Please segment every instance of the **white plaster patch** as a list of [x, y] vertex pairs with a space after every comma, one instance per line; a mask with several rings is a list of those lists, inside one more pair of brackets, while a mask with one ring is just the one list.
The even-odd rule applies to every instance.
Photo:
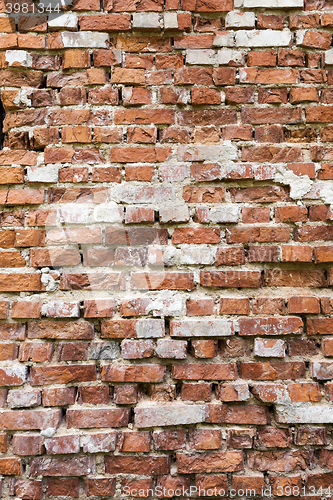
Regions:
[[301, 199], [305, 194], [309, 192], [311, 188], [313, 183], [307, 175], [302, 176], [298, 176], [291, 171], [282, 166], [279, 166], [275, 175], [274, 181], [282, 184], [290, 186], [290, 197], [294, 199]]
[[123, 220], [124, 208], [114, 203], [111, 202], [106, 204], [100, 204], [95, 207], [93, 211], [93, 222], [102, 222], [117, 223], [121, 223]]
[[168, 12], [164, 13], [164, 29], [178, 29], [178, 17], [176, 12]]
[[304, 4], [303, 0], [244, 0], [244, 8], [266, 8], [268, 9], [273, 8], [303, 8], [303, 4]]
[[58, 181], [58, 173], [59, 167], [53, 163], [52, 165], [42, 166], [34, 167], [36, 166], [27, 167], [27, 175], [29, 182], [44, 183], [54, 183]]
[[[54, 279], [49, 273], [49, 269], [47, 268], [43, 268], [42, 271], [41, 277], [41, 281], [44, 286], [46, 291], [56, 291], [58, 287], [59, 283], [58, 281], [54, 280]], [[47, 269], [47, 271], [44, 271], [44, 269]]]
[[325, 59], [325, 64], [328, 65], [333, 65], [333, 49], [330, 49], [324, 53]]
[[47, 429], [41, 430], [40, 434], [45, 437], [47, 438], [51, 438], [55, 434], [57, 429], [55, 428], [48, 427]]
[[169, 316], [178, 317], [183, 315], [184, 311], [184, 302], [183, 297], [175, 292], [168, 290], [164, 290], [160, 292], [151, 292], [149, 296], [151, 300], [146, 310], [146, 314], [153, 313], [153, 316]]
[[212, 223], [235, 223], [239, 221], [240, 213], [240, 208], [235, 205], [221, 205], [223, 206], [214, 207], [210, 209], [210, 213], [209, 218]]
[[217, 60], [217, 56], [215, 51], [211, 49], [187, 49], [186, 52], [186, 63], [190, 65], [212, 65], [216, 64]]
[[215, 247], [210, 247], [204, 244], [200, 245], [196, 245], [190, 244], [191, 245], [184, 244], [180, 248], [170, 247], [172, 246], [166, 248], [163, 254], [163, 261], [166, 265], [170, 266], [185, 265], [213, 265], [215, 261], [216, 249]]
[[80, 31], [82, 32], [70, 33], [61, 33], [62, 41], [65, 48], [107, 48], [109, 40], [109, 35], [105, 33], [89, 32]]
[[292, 33], [288, 30], [284, 30], [280, 31], [267, 29], [269, 30], [261, 30], [257, 31], [253, 30], [249, 31], [245, 30], [238, 31], [236, 34], [236, 46], [243, 47], [262, 47], [289, 46], [290, 42], [292, 38]]
[[228, 48], [224, 48], [218, 51], [218, 63], [221, 65], [226, 65], [230, 63], [231, 62], [238, 64], [245, 64], [244, 54], [242, 52]]
[[32, 58], [30, 54], [26, 51], [22, 50], [7, 50], [5, 55], [5, 59], [8, 63], [10, 67], [15, 66], [27, 67], [31, 67], [32, 63]]
[[48, 24], [49, 28], [54, 29], [61, 28], [65, 28], [69, 30], [73, 29], [74, 30], [78, 29], [77, 28], [78, 22], [78, 15], [75, 13], [65, 13], [61, 15], [55, 14], [50, 14], [48, 17]]
[[[30, 98], [29, 99], [28, 94], [30, 97], [31, 92], [30, 90], [26, 89], [21, 89], [18, 94], [15, 98], [13, 102], [18, 106], [20, 106], [20, 104], [30, 107], [32, 103]], [[30, 129], [29, 131], [29, 135], [31, 133], [33, 137], [33, 133]]]

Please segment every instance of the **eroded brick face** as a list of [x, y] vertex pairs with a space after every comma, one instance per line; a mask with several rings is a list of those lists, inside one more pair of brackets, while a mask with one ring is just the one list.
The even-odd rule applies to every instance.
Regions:
[[259, 499], [269, 487], [273, 497], [316, 497], [315, 489], [333, 487], [332, 425], [333, 421], [333, 211], [333, 93], [332, 2], [323, 0], [78, 0], [58, 14], [24, 15], [23, 6], [17, 16], [0, 11], [0, 96], [4, 110], [4, 146], [0, 152], [0, 496], [5, 499], [90, 498], [161, 498], [195, 498], [201, 496], [244, 498], [244, 490], [251, 490]]

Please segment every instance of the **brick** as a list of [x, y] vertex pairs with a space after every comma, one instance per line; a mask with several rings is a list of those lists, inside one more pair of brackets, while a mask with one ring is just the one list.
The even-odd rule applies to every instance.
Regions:
[[193, 352], [194, 357], [199, 358], [208, 358], [215, 357], [217, 353], [217, 341], [209, 340], [192, 340], [191, 343], [191, 348]]
[[33, 430], [35, 429], [44, 430], [51, 427], [55, 429], [59, 426], [61, 417], [60, 410], [8, 410], [1, 413], [0, 428], [3, 430]]
[[206, 422], [213, 423], [221, 423], [223, 422], [237, 424], [251, 424], [256, 423], [256, 425], [264, 425], [270, 422], [270, 418], [266, 408], [265, 407], [253, 405], [254, 406], [240, 405], [236, 407], [232, 405], [218, 404], [207, 405]]
[[217, 397], [222, 401], [245, 401], [249, 399], [250, 395], [249, 390], [247, 384], [237, 383], [232, 384], [220, 384], [216, 392]]
[[276, 339], [255, 339], [254, 348], [254, 355], [262, 357], [279, 357], [283, 358], [285, 355], [285, 349], [283, 340], [279, 339], [275, 340]]
[[307, 331], [308, 335], [324, 334], [328, 334], [330, 333], [331, 323], [331, 318], [310, 318], [308, 319], [307, 320]]
[[16, 458], [1, 458], [0, 461], [0, 468], [1, 474], [6, 475], [20, 475], [22, 470], [21, 461], [20, 459]]
[[162, 456], [136, 457], [126, 456], [105, 456], [105, 469], [107, 473], [118, 473], [155, 475], [168, 474], [170, 470], [170, 461], [168, 457]]
[[243, 460], [243, 456], [241, 452], [236, 451], [232, 452], [216, 452], [204, 454], [187, 455], [182, 453], [177, 453], [177, 469], [178, 473], [215, 473], [242, 470], [244, 467]]
[[47, 454], [64, 454], [79, 453], [80, 449], [80, 440], [79, 436], [69, 435], [64, 436], [56, 437], [45, 440], [45, 446]]
[[266, 315], [279, 314], [285, 314], [285, 300], [278, 298], [269, 298], [264, 297], [260, 298], [251, 300], [252, 310], [253, 314], [257, 315], [268, 314]]
[[200, 281], [202, 286], [207, 287], [224, 287], [228, 288], [233, 287], [259, 288], [261, 284], [261, 278], [259, 273], [255, 271], [251, 271], [247, 272], [239, 271], [236, 274], [232, 271], [202, 271], [200, 277]]
[[153, 431], [153, 439], [156, 450], [172, 450], [181, 449], [185, 448], [186, 440], [186, 435], [185, 430], [171, 430], [167, 431]]
[[111, 365], [107, 365], [103, 367], [101, 374], [102, 381], [129, 382], [161, 382], [164, 377], [165, 371], [164, 367], [156, 365], [145, 365], [135, 366], [137, 365], [127, 366], [114, 367]]
[[183, 383], [181, 390], [181, 399], [185, 401], [210, 401], [212, 396], [212, 388], [211, 384], [193, 384]]
[[260, 428], [258, 434], [258, 440], [259, 444], [265, 447], [272, 448], [278, 447], [279, 448], [285, 448], [291, 446], [291, 434], [289, 429], [284, 429], [274, 428], [270, 429]]
[[295, 379], [300, 377], [304, 374], [305, 368], [304, 363], [300, 362], [285, 362], [273, 361], [275, 362], [251, 363], [246, 363], [248, 362], [241, 363], [240, 369], [240, 373], [242, 378], [248, 378], [256, 380], [265, 380], [288, 379]]
[[55, 321], [43, 320], [42, 322], [38, 322], [31, 321], [28, 326], [28, 338], [32, 339], [37, 338], [45, 339], [43, 338], [73, 339], [92, 339], [94, 335], [94, 330], [92, 324], [88, 322], [81, 322], [80, 324], [71, 322], [61, 321]]
[[[0, 80], [4, 113], [4, 143], [0, 156], [1, 252], [0, 351], [2, 386], [0, 390], [1, 472], [15, 477], [0, 482], [4, 495], [21, 498], [62, 497], [111, 497], [135, 488], [134, 497], [149, 497], [154, 486], [165, 488], [162, 497], [171, 498], [170, 490], [199, 486], [198, 497], [227, 496], [270, 488], [272, 496], [287, 495], [293, 487], [330, 485], [333, 460], [327, 431], [332, 419], [332, 301], [329, 290], [333, 283], [330, 182], [333, 178], [332, 82], [331, 7], [326, 0], [275, 0], [245, 0], [244, 10], [229, 0], [103, 0], [103, 13], [97, 0], [79, 0], [59, 16], [2, 17]], [[178, 451], [174, 468], [168, 454]], [[116, 485], [116, 474], [125, 476]], [[269, 406], [275, 415], [271, 425]]]
[[245, 298], [220, 298], [220, 314], [244, 315], [248, 315], [250, 312], [250, 304], [249, 299]]
[[47, 496], [56, 496], [60, 495], [66, 497], [79, 497], [79, 482], [78, 478], [48, 478], [46, 485], [46, 492]]
[[92, 387], [82, 386], [84, 387], [79, 387], [78, 392], [78, 403], [83, 404], [83, 403], [96, 404], [103, 403], [107, 404], [109, 399], [109, 391], [107, 386], [103, 386], [99, 387], [91, 386]]
[[21, 456], [34, 455], [38, 455], [42, 454], [43, 450], [43, 437], [36, 435], [15, 435], [13, 438], [13, 449], [14, 453]]

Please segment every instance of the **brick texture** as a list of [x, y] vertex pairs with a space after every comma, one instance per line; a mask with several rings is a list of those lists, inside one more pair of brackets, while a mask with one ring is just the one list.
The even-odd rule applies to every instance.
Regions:
[[25, 14], [24, 2], [13, 3], [18, 14], [5, 13], [4, 2], [0, 19], [0, 97], [4, 112], [3, 126], [4, 144], [0, 154], [0, 496], [5, 499], [94, 498], [246, 497], [245, 490], [260, 498], [269, 487], [273, 498], [316, 497], [316, 489], [333, 487], [332, 469], [333, 379], [333, 94], [332, 1], [319, 0], [77, 0], [57, 14]]

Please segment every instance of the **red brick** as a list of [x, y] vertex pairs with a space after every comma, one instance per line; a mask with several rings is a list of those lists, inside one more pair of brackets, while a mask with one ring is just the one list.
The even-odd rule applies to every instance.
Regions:
[[168, 474], [170, 470], [170, 461], [169, 457], [165, 456], [134, 457], [128, 456], [105, 456], [105, 467], [106, 473], [117, 474], [115, 473], [132, 474], [159, 475], [164, 474]]

